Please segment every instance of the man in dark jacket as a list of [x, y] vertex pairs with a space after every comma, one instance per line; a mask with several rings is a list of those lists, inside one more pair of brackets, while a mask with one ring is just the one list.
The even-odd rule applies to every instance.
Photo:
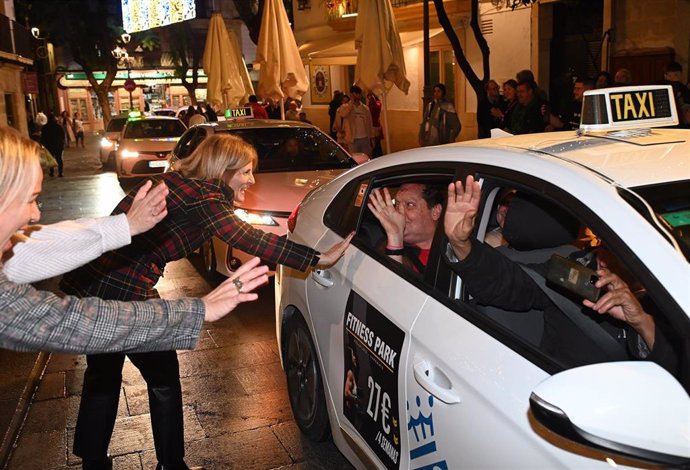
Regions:
[[[55, 115], [52, 111], [48, 117], [48, 121], [42, 129], [40, 142], [53, 156], [56, 160], [58, 164], [58, 176], [63, 177], [63, 153], [65, 142], [65, 132], [58, 122]], [[54, 169], [50, 168], [49, 173], [50, 177], [54, 176]]]

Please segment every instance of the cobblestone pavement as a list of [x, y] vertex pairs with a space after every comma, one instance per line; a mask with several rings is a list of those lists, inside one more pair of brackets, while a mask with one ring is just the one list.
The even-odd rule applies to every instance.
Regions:
[[[179, 352], [185, 419], [186, 457], [188, 465], [204, 465], [208, 470], [293, 468], [306, 469], [352, 469], [332, 443], [313, 444], [301, 435], [293, 420], [286, 392], [285, 379], [279, 361], [275, 339], [272, 284], [260, 290], [260, 301], [243, 306], [223, 320], [205, 326], [196, 350]], [[81, 468], [80, 461], [71, 451], [85, 362], [85, 356], [51, 354], [6, 467], [21, 470], [61, 470]], [[47, 223], [69, 218], [107, 214], [123, 194], [114, 173], [102, 173], [98, 162], [96, 136], [87, 136], [86, 149], [68, 149], [65, 154], [65, 178], [45, 178], [42, 222]], [[118, 416], [110, 447], [115, 470], [132, 470], [153, 469], [156, 463], [148, 411], [148, 401], [145, 383], [134, 366], [127, 360], [124, 369]], [[194, 259], [169, 263], [158, 287], [163, 298], [204, 295], [211, 287], [197, 272]], [[0, 351], [0, 381], [5, 384], [0, 390], [0, 425], [5, 425], [14, 408], [12, 403], [25, 377], [14, 370], [21, 361], [24, 369], [31, 368], [33, 356]], [[54, 279], [43, 286], [55, 287]]]

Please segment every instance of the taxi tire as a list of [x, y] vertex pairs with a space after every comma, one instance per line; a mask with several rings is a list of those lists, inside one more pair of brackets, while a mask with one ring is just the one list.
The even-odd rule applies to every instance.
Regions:
[[310, 332], [304, 320], [300, 314], [296, 313], [288, 321], [283, 330], [285, 335], [284, 366], [287, 382], [288, 394], [293, 415], [296, 422], [301, 431], [312, 441], [321, 442], [328, 440], [331, 436], [330, 426], [327, 407], [323, 387], [321, 369]]

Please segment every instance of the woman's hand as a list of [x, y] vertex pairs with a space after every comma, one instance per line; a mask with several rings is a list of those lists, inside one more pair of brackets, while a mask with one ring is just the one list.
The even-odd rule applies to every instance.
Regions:
[[335, 244], [325, 252], [321, 254], [318, 262], [317, 267], [322, 268], [326, 268], [331, 266], [335, 264], [343, 255], [345, 251], [350, 245], [351, 240], [355, 234], [354, 230], [342, 241]]
[[403, 211], [402, 205], [395, 206], [388, 188], [383, 188], [383, 194], [379, 188], [372, 190], [368, 204], [368, 207], [381, 224], [387, 236], [387, 242], [388, 246], [402, 247], [405, 224], [405, 215]]
[[236, 308], [240, 303], [257, 300], [258, 294], [250, 292], [269, 281], [267, 275], [268, 267], [264, 265], [259, 266], [260, 259], [255, 257], [243, 265], [236, 271], [232, 277], [222, 283], [211, 292], [202, 298], [205, 305], [205, 320], [211, 322], [215, 321], [220, 319]]
[[153, 183], [149, 179], [137, 192], [130, 208], [126, 215], [129, 224], [131, 237], [147, 231], [154, 227], [160, 221], [167, 216], [166, 198], [169, 191], [165, 183], [161, 183], [152, 188]]

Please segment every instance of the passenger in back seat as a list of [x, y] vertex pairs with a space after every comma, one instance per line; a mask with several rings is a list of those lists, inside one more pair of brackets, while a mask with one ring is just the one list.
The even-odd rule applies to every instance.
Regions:
[[[569, 367], [612, 360], [595, 341], [583, 333], [570, 318], [553, 303], [545, 292], [519, 265], [485, 244], [471, 238], [481, 197], [480, 185], [469, 175], [464, 186], [460, 181], [449, 184], [444, 228], [450, 244], [445, 255], [451, 267], [462, 279], [471, 295], [482, 305], [490, 305], [511, 311], [542, 310], [544, 314], [544, 332], [540, 346], [543, 351]], [[598, 317], [602, 327], [616, 339], [627, 350], [630, 359], [643, 358], [657, 362], [675, 375], [677, 371], [677, 355], [672, 344], [663, 333], [662, 328], [656, 328], [655, 318], [645, 310], [622, 278], [610, 270], [611, 261], [600, 255], [597, 262], [599, 280], [595, 284], [606, 293], [595, 303], [584, 301], [583, 306], [593, 309], [582, 313]], [[503, 235], [515, 248], [530, 249], [536, 248], [535, 243], [547, 243], [545, 234], [575, 237], [568, 225], [547, 227], [549, 222], [524, 219], [514, 227], [509, 227], [509, 220], [520, 213], [525, 217], [530, 212], [537, 214], [543, 210], [533, 207], [528, 210], [514, 212], [517, 196], [511, 203]], [[545, 267], [544, 263], [530, 266], [543, 273]]]

